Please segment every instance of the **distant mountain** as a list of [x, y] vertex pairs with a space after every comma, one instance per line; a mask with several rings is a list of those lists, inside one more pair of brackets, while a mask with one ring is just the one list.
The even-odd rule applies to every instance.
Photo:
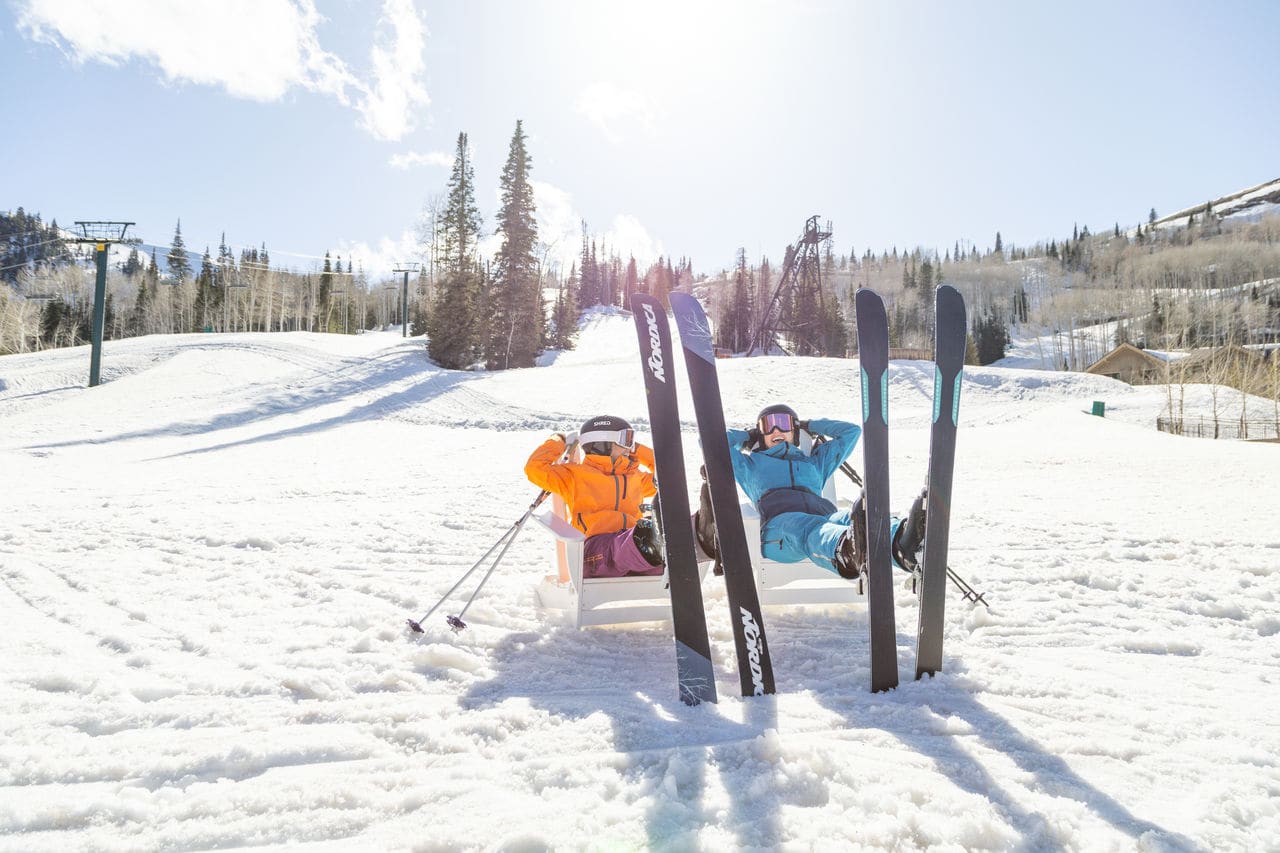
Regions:
[[[144, 265], [148, 263], [153, 249], [155, 253], [157, 266], [162, 277], [170, 276], [168, 261], [168, 255], [171, 250], [169, 246], [161, 246], [145, 243], [134, 246], [142, 258]], [[190, 268], [194, 274], [198, 274], [202, 266], [203, 258], [203, 251], [198, 252], [185, 250]], [[127, 256], [127, 251], [123, 254]]]
[[[148, 265], [153, 249], [161, 277], [170, 277], [168, 261], [170, 247], [146, 243], [124, 244], [113, 248], [110, 255], [110, 263], [114, 269], [122, 268], [128, 257], [130, 248], [136, 249], [144, 266]], [[91, 244], [77, 244], [72, 243], [70, 247], [71, 252], [85, 264], [92, 263], [94, 249]], [[198, 273], [202, 266], [203, 252], [195, 252], [188, 249], [186, 253], [189, 265], [193, 273]], [[79, 236], [79, 232], [67, 229], [60, 229], [64, 237], [73, 239]]]

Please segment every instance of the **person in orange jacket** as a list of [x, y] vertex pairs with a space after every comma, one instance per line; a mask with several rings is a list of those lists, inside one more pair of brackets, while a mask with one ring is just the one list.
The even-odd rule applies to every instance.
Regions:
[[[524, 468], [530, 482], [561, 497], [569, 509], [571, 523], [585, 534], [583, 577], [619, 577], [627, 575], [661, 575], [664, 561], [657, 531], [651, 520], [641, 516], [641, 501], [656, 494], [654, 457], [652, 449], [635, 441], [635, 431], [621, 418], [604, 415], [587, 420], [577, 435], [554, 434], [533, 451]], [[557, 462], [572, 441], [577, 440], [584, 454], [582, 462]]]

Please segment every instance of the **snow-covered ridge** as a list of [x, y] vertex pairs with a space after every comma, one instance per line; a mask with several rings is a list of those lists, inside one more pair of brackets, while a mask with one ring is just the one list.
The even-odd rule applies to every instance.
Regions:
[[[1280, 209], [1280, 178], [1259, 185], [1234, 192], [1210, 201], [1213, 213], [1220, 218], [1236, 218], [1248, 216], [1256, 216]], [[1204, 202], [1197, 204], [1158, 218], [1152, 224], [1158, 228], [1180, 227], [1186, 225], [1189, 217], [1193, 216], [1200, 217], [1204, 210]]]

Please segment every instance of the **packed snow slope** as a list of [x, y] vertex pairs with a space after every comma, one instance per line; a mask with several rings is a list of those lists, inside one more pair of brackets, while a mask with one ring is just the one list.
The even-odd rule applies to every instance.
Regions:
[[[576, 630], [534, 598], [553, 546], [539, 528], [519, 538], [454, 635], [437, 612], [420, 636], [407, 631], [523, 512], [537, 492], [522, 476], [524, 458], [547, 434], [606, 411], [648, 426], [632, 320], [611, 314], [588, 317], [579, 347], [536, 368], [496, 373], [442, 371], [427, 360], [422, 340], [381, 333], [347, 337], [306, 334], [158, 336], [106, 344], [101, 387], [86, 389], [87, 348], [0, 357], [0, 850], [25, 851], [263, 848], [417, 850], [671, 849], [1280, 850], [1280, 446], [1171, 437], [1153, 430], [1164, 392], [1077, 374], [971, 367], [964, 378], [950, 564], [988, 598], [977, 610], [948, 592], [944, 672], [913, 682], [916, 601], [908, 587], [896, 591], [900, 688], [870, 694], [866, 614], [861, 604], [765, 609], [778, 695], [740, 698], [724, 585], [709, 575], [704, 589], [721, 701], [690, 708], [678, 702], [671, 628], [660, 623]], [[746, 426], [764, 404], [787, 400], [805, 416], [858, 417], [856, 361], [776, 358], [719, 362], [729, 422]], [[923, 362], [894, 362], [890, 374], [893, 505], [905, 509], [924, 478], [932, 373]], [[698, 442], [685, 393], [686, 446], [692, 471]], [[1106, 419], [1084, 414], [1094, 399], [1107, 402]]]

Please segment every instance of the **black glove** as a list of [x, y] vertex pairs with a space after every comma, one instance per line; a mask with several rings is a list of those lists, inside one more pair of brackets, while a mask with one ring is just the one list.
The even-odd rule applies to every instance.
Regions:
[[761, 444], [763, 440], [763, 435], [759, 429], [755, 427], [753, 427], [748, 430], [748, 436], [746, 442], [744, 442], [744, 447], [751, 448]]
[[798, 420], [797, 425], [799, 429], [804, 432], [811, 432], [810, 427], [810, 420]]

